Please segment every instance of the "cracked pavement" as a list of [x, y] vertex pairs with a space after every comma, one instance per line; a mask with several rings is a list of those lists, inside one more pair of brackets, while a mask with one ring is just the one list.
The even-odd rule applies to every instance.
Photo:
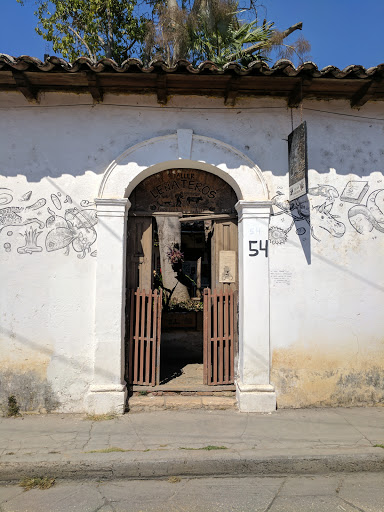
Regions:
[[[247, 414], [234, 411], [209, 411], [205, 410], [137, 412], [106, 421], [90, 421], [83, 415], [56, 414], [42, 415], [27, 415], [15, 418], [0, 418], [0, 481], [12, 481], [31, 474], [46, 474], [65, 479], [86, 478], [115, 478], [162, 477], [173, 475], [217, 476], [289, 474], [324, 473], [331, 471], [379, 471], [384, 469], [384, 449], [373, 446], [384, 443], [384, 407], [370, 407], [366, 408], [339, 408], [279, 410], [271, 414]], [[220, 450], [202, 450], [208, 446], [226, 447]]]
[[168, 479], [158, 480], [130, 480], [65, 482], [57, 481], [53, 487], [47, 490], [36, 489], [25, 492], [16, 485], [0, 485], [0, 512], [66, 512], [70, 510], [76, 512], [198, 512], [228, 511], [235, 512], [296, 512], [301, 511], [334, 512], [383, 512], [384, 506], [383, 473], [341, 474], [262, 477], [192, 478], [180, 478], [175, 482]]

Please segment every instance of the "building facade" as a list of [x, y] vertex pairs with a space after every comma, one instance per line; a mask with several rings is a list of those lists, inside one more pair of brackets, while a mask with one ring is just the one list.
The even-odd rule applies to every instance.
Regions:
[[[236, 256], [234, 270], [238, 300], [234, 362], [234, 382], [240, 411], [272, 411], [278, 407], [295, 407], [369, 405], [384, 402], [384, 319], [383, 310], [384, 274], [382, 262], [384, 254], [384, 105], [383, 66], [367, 70], [355, 65], [342, 71], [331, 68], [320, 71], [311, 63], [296, 69], [286, 61], [274, 67], [251, 67], [246, 71], [233, 66], [221, 71], [208, 63], [195, 70], [183, 62], [175, 69], [166, 69], [162, 64], [147, 70], [134, 61], [121, 68], [107, 60], [94, 67], [84, 58], [71, 65], [52, 57], [44, 63], [30, 58], [13, 59], [4, 55], [0, 57], [0, 256], [1, 260], [0, 399], [3, 405], [14, 394], [23, 410], [70, 412], [123, 412], [127, 405], [128, 338], [130, 311], [127, 307], [127, 281], [134, 256], [128, 228], [134, 212], [132, 195], [144, 181], [172, 170], [185, 182], [177, 200], [190, 215], [210, 214], [217, 220], [231, 218], [236, 225], [236, 246], [221, 249]], [[308, 187], [306, 195], [289, 202], [288, 163], [288, 136], [303, 120], [307, 123]], [[228, 185], [235, 197], [228, 210], [215, 210], [222, 193], [204, 183], [210, 175]], [[159, 185], [148, 204], [156, 215], [167, 210], [170, 195]], [[149, 276], [156, 270], [149, 264]]]

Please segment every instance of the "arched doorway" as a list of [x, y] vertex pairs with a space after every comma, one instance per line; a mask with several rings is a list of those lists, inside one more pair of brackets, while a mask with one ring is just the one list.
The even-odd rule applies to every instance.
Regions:
[[[144, 179], [128, 197], [131, 204], [127, 232], [127, 313], [128, 327], [126, 335], [126, 379], [136, 390], [141, 386], [159, 386], [158, 390], [177, 392], [205, 390], [204, 386], [234, 386], [234, 361], [237, 350], [237, 328], [238, 251], [237, 214], [235, 207], [238, 198], [232, 188], [220, 177], [199, 169], [173, 168], [156, 173]], [[159, 302], [153, 289], [161, 293], [163, 299]], [[162, 310], [161, 314], [156, 310], [159, 306]]]
[[98, 216], [97, 263], [94, 301], [95, 311], [94, 346], [92, 378], [88, 393], [85, 397], [85, 409], [90, 412], [99, 413], [114, 412], [123, 414], [127, 401], [127, 391], [125, 377], [126, 278], [126, 234], [129, 203], [128, 198], [135, 187], [147, 177], [167, 169], [201, 169], [220, 177], [232, 187], [237, 196], [238, 231], [239, 339], [238, 362], [235, 369], [236, 394], [240, 411], [273, 411], [276, 407], [276, 396], [270, 378], [269, 257], [266, 248], [268, 244], [268, 229], [272, 206], [265, 177], [260, 169], [246, 155], [230, 145], [209, 137], [193, 134], [192, 130], [177, 130], [176, 133], [147, 140], [133, 146], [118, 157], [105, 170], [95, 202]]

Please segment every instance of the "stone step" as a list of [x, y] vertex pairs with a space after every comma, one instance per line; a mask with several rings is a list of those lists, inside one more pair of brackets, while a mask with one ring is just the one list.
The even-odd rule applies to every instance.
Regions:
[[170, 395], [156, 396], [150, 395], [144, 396], [140, 395], [130, 397], [128, 403], [129, 412], [133, 412], [157, 410], [164, 410], [168, 409], [175, 410], [203, 409], [214, 410], [236, 409], [236, 398], [233, 396], [195, 396], [191, 395], [187, 396], [178, 394], [176, 395]]

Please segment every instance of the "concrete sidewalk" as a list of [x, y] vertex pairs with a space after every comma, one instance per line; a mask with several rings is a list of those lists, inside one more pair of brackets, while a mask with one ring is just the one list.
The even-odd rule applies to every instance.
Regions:
[[384, 471], [384, 449], [373, 445], [384, 444], [384, 407], [361, 408], [279, 410], [271, 414], [246, 414], [233, 411], [167, 411], [132, 413], [106, 421], [93, 421], [81, 415], [52, 414], [48, 415], [26, 415], [20, 418], [0, 418], [0, 481], [14, 481], [26, 476], [47, 476], [69, 479], [148, 478], [176, 476], [312, 474], [320, 474], [342, 471]]

